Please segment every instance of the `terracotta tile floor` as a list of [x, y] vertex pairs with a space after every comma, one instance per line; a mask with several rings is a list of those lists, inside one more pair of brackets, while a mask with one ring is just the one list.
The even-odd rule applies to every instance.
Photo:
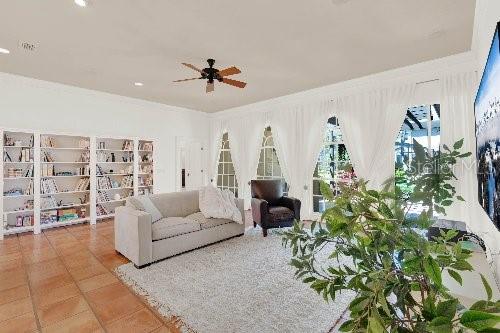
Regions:
[[174, 322], [168, 322], [148, 306], [146, 302], [118, 280], [113, 273], [114, 268], [129, 261], [114, 251], [114, 237], [113, 220], [98, 223], [96, 226], [82, 225], [45, 230], [41, 235], [25, 234], [6, 237], [0, 244], [0, 332], [164, 332], [179, 332]]

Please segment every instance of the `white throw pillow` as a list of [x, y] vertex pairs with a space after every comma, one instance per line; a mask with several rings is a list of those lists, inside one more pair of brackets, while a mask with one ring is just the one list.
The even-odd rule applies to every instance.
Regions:
[[206, 218], [221, 218], [230, 219], [238, 223], [242, 224], [243, 222], [241, 214], [235, 203], [235, 196], [231, 191], [227, 190], [222, 191], [218, 188], [212, 185], [208, 185], [199, 189], [199, 204], [200, 210], [205, 217]]
[[148, 196], [139, 196], [135, 198], [142, 204], [143, 208], [144, 211], [148, 213], [152, 216], [152, 223], [154, 223], [162, 219], [162, 215], [160, 211], [156, 207]]

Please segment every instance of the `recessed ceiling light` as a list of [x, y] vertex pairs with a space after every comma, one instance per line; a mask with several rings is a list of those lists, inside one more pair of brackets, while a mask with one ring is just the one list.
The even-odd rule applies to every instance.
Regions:
[[87, 1], [85, 0], [74, 0], [74, 1], [78, 6], [85, 7], [87, 6]]
[[134, 85], [137, 86], [142, 86], [145, 85], [141, 82], [135, 82]]
[[10, 52], [8, 49], [0, 48], [0, 54], [9, 54]]

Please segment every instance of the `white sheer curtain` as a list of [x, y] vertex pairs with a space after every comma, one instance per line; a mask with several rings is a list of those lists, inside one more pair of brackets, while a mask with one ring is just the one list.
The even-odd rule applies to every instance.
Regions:
[[217, 169], [220, 152], [221, 146], [221, 141], [225, 130], [227, 130], [226, 125], [226, 121], [219, 119], [212, 119], [210, 122], [210, 147], [209, 170], [208, 174], [210, 178], [209, 178], [215, 186], [217, 183]]
[[415, 84], [407, 84], [403, 83], [387, 87], [365, 91], [355, 95], [340, 97], [336, 99], [336, 108], [338, 112], [339, 122], [346, 146], [357, 176], [369, 181], [369, 187], [380, 189], [385, 181], [394, 175], [394, 145], [398, 132], [402, 125], [407, 110], [413, 97], [415, 89]]
[[441, 91], [441, 144], [445, 144], [451, 147], [453, 143], [463, 138], [464, 140], [463, 151], [473, 152], [473, 156], [457, 166], [454, 171], [458, 179], [454, 184], [458, 194], [462, 195], [467, 203], [455, 202], [447, 211], [447, 218], [467, 222], [473, 230], [481, 229], [474, 225], [479, 220], [468, 214], [473, 210], [469, 208], [478, 205], [477, 190], [474, 185], [474, 180], [476, 176], [476, 170], [473, 163], [475, 160], [475, 134], [474, 105], [475, 93], [477, 85], [477, 73], [471, 72], [447, 74], [440, 79]]
[[284, 176], [289, 185], [289, 196], [295, 197], [301, 200], [302, 204], [302, 218], [310, 218], [312, 210], [312, 192], [311, 186], [314, 170], [321, 147], [326, 123], [331, 112], [331, 103], [328, 101], [311, 102], [303, 103], [278, 110], [274, 110], [270, 116], [270, 120], [277, 156]]

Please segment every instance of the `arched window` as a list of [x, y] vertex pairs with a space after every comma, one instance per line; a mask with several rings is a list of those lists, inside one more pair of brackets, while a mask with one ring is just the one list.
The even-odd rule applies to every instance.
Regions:
[[227, 189], [231, 191], [238, 197], [238, 185], [233, 164], [232, 161], [228, 136], [228, 132], [223, 134], [222, 141], [218, 166], [217, 187], [222, 190]]
[[334, 194], [339, 194], [340, 190], [339, 183], [348, 183], [353, 179], [354, 174], [346, 147], [344, 143], [341, 131], [336, 117], [332, 117], [328, 119], [327, 127], [323, 137], [323, 146], [319, 156], [313, 176], [313, 212], [321, 213], [327, 208], [327, 203], [321, 194], [320, 187], [320, 180], [329, 183]]
[[[432, 105], [425, 105], [412, 107], [407, 109], [404, 121], [395, 143], [395, 164], [396, 186], [401, 190], [403, 194], [408, 194], [413, 188], [411, 183], [406, 179], [404, 171], [408, 169], [412, 160], [415, 157], [413, 139], [427, 149], [427, 151], [434, 155], [439, 153], [440, 145], [440, 104], [434, 104]], [[423, 211], [424, 207], [420, 205], [413, 205], [410, 214], [418, 215]]]
[[288, 187], [283, 176], [282, 172], [276, 152], [273, 138], [272, 134], [271, 127], [267, 127], [264, 132], [264, 134], [260, 153], [260, 157], [258, 166], [257, 171], [257, 179], [283, 179], [284, 187], [284, 191], [286, 194]]

